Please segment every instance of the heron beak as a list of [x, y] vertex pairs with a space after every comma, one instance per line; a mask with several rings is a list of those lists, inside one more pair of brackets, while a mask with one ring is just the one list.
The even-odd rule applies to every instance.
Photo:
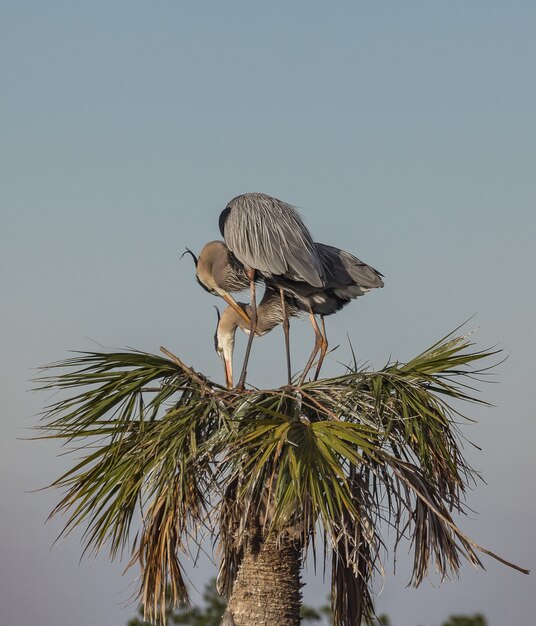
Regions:
[[251, 320], [247, 314], [228, 293], [222, 293], [221, 296], [229, 306], [233, 308], [250, 327], [251, 324]]
[[228, 389], [232, 389], [233, 387], [232, 359], [227, 358], [224, 354], [222, 357], [224, 364], [226, 384]]

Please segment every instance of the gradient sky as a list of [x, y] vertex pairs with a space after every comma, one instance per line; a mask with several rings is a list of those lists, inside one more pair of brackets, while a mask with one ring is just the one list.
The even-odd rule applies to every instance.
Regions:
[[[466, 407], [477, 421], [463, 430], [482, 450], [467, 446], [467, 456], [487, 481], [470, 492], [468, 504], [478, 512], [460, 523], [473, 539], [520, 565], [535, 569], [535, 419], [533, 385], [536, 245], [536, 3], [527, 1], [285, 2], [208, 1], [186, 2], [34, 2], [0, 2], [1, 138], [0, 227], [2, 426], [0, 445], [0, 623], [21, 626], [123, 626], [135, 610], [127, 604], [136, 572], [121, 576], [125, 563], [109, 564], [106, 556], [80, 561], [79, 535], [53, 544], [62, 520], [44, 521], [60, 495], [52, 491], [30, 492], [47, 484], [75, 459], [62, 457], [54, 443], [23, 441], [49, 397], [29, 391], [36, 366], [66, 357], [71, 349], [132, 348], [156, 352], [162, 344], [210, 376], [222, 378], [221, 365], [213, 349], [216, 300], [196, 286], [189, 258], [178, 260], [186, 245], [197, 251], [208, 240], [219, 238], [217, 219], [226, 202], [239, 193], [260, 190], [297, 205], [316, 239], [347, 249], [385, 273], [386, 289], [367, 295], [327, 321], [332, 346], [341, 345], [326, 363], [325, 374], [336, 374], [350, 358], [348, 336], [361, 360], [380, 367], [390, 358], [408, 359], [473, 315], [466, 329], [480, 328], [475, 338], [480, 348], [500, 346], [508, 357], [481, 395], [496, 408]], [[491, 626], [533, 626], [536, 609], [534, 576], [525, 577], [484, 556], [485, 572], [464, 566], [459, 580], [408, 590], [409, 564], [403, 547], [395, 575], [391, 563], [376, 608], [391, 615], [394, 626], [436, 626], [450, 614], [484, 612]], [[284, 383], [282, 332], [278, 329], [255, 344], [250, 381], [265, 386]], [[311, 346], [311, 329], [299, 320], [292, 329], [294, 363], [303, 363]], [[317, 605], [328, 591], [317, 577], [305, 588], [306, 600]], [[206, 562], [191, 578], [199, 587], [213, 573]]]

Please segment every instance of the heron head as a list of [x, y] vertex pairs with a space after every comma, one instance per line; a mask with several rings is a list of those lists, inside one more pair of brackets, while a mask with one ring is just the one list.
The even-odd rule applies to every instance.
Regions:
[[181, 259], [187, 254], [191, 255], [195, 265], [196, 271], [196, 279], [199, 285], [204, 289], [210, 293], [214, 294], [214, 290], [210, 287], [205, 284], [201, 279], [199, 275], [199, 258], [187, 247], [179, 259]]
[[222, 359], [224, 364], [224, 370], [227, 388], [233, 388], [233, 382], [232, 364], [236, 331], [239, 325], [239, 316], [232, 307], [228, 306], [221, 315], [218, 313], [218, 321], [214, 337], [215, 348], [217, 352]]

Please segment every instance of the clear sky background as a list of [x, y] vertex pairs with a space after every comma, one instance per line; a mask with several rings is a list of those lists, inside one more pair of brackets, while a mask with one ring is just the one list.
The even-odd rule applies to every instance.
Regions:
[[[348, 335], [361, 361], [380, 367], [391, 357], [406, 360], [470, 317], [479, 347], [501, 346], [509, 358], [497, 369], [496, 383], [483, 386], [482, 396], [497, 408], [466, 407], [477, 421], [463, 430], [483, 451], [467, 447], [467, 456], [488, 482], [470, 492], [468, 504], [478, 512], [461, 521], [462, 528], [477, 541], [522, 566], [536, 568], [534, 414], [536, 216], [536, 4], [531, 1], [282, 2], [210, 1], [0, 2], [1, 132], [1, 228], [0, 232], [2, 435], [0, 442], [0, 623], [15, 626], [123, 626], [136, 607], [127, 606], [136, 572], [121, 576], [127, 561], [111, 565], [105, 556], [80, 562], [79, 535], [52, 545], [62, 520], [44, 521], [60, 495], [50, 491], [30, 492], [49, 483], [75, 459], [62, 457], [54, 443], [23, 441], [48, 397], [29, 391], [36, 366], [68, 356], [70, 349], [133, 348], [156, 352], [162, 344], [208, 375], [223, 379], [221, 365], [213, 349], [216, 300], [196, 286], [190, 259], [178, 260], [186, 245], [198, 252], [203, 243], [219, 237], [217, 219], [228, 200], [241, 192], [263, 191], [299, 206], [316, 240], [345, 248], [385, 273], [385, 289], [371, 293], [327, 321], [332, 346], [341, 345], [326, 363], [325, 374], [335, 374], [350, 357]], [[484, 556], [485, 572], [464, 566], [459, 580], [407, 590], [410, 566], [403, 547], [395, 575], [391, 563], [376, 607], [391, 615], [394, 626], [435, 626], [452, 613], [484, 612], [491, 626], [535, 626], [535, 575], [525, 577]], [[250, 381], [263, 386], [284, 384], [283, 337], [279, 328], [254, 344]], [[291, 329], [295, 368], [303, 364], [312, 344], [312, 332], [305, 320]], [[324, 600], [328, 586], [308, 575], [306, 599], [315, 605]], [[208, 562], [191, 578], [199, 588], [213, 573]]]

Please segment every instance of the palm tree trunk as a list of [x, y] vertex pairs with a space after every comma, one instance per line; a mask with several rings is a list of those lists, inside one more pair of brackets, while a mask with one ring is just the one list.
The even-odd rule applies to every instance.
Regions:
[[264, 540], [259, 538], [251, 540], [246, 550], [234, 584], [228, 606], [227, 618], [232, 617], [235, 626], [300, 626], [301, 589], [302, 585], [300, 576], [301, 560], [300, 543], [285, 536], [278, 538], [273, 533]]

